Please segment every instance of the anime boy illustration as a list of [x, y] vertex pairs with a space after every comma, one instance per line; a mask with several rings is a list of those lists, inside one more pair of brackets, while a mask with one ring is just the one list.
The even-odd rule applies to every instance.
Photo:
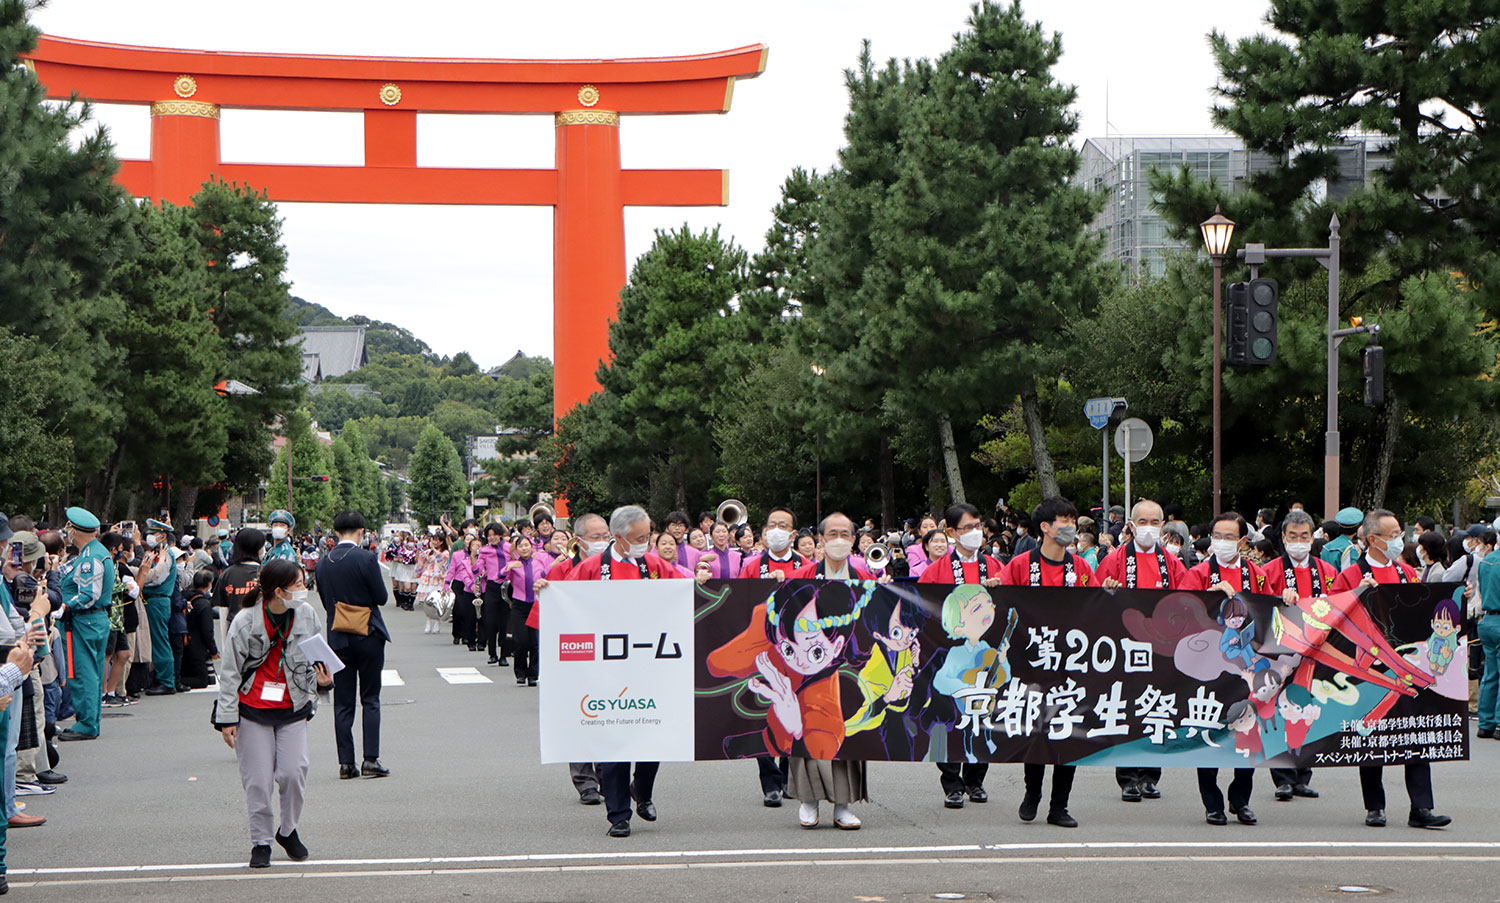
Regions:
[[1220, 651], [1230, 663], [1247, 672], [1265, 671], [1270, 665], [1269, 660], [1255, 653], [1252, 648], [1254, 636], [1253, 623], [1249, 616], [1248, 606], [1242, 597], [1235, 595], [1222, 601], [1217, 621], [1224, 629], [1220, 641]]
[[1264, 745], [1260, 730], [1260, 722], [1254, 707], [1249, 700], [1239, 700], [1230, 705], [1226, 714], [1226, 724], [1229, 730], [1233, 732], [1235, 751], [1246, 758], [1249, 764], [1253, 764], [1264, 756]]
[[870, 650], [869, 659], [861, 669], [857, 678], [863, 701], [859, 709], [845, 723], [846, 736], [873, 730], [881, 737], [890, 761], [914, 761], [913, 740], [916, 734], [914, 721], [907, 716], [919, 711], [926, 700], [929, 687], [922, 677], [923, 656], [918, 638], [925, 613], [915, 599], [906, 599], [897, 591], [887, 588], [877, 592], [866, 606], [860, 620], [861, 646]]
[[1452, 662], [1458, 650], [1459, 634], [1462, 624], [1462, 619], [1457, 602], [1452, 599], [1443, 599], [1436, 604], [1431, 625], [1433, 632], [1427, 643], [1427, 656], [1433, 675], [1442, 676]]
[[1017, 622], [1017, 615], [1013, 608], [1009, 613], [1006, 629], [998, 648], [990, 646], [983, 638], [995, 620], [996, 607], [988, 591], [983, 586], [968, 584], [958, 587], [944, 599], [942, 611], [942, 626], [949, 637], [964, 643], [950, 648], [932, 683], [934, 692], [951, 698], [958, 716], [954, 726], [963, 730], [963, 751], [967, 762], [978, 762], [974, 747], [982, 731], [984, 740], [992, 753], [996, 748], [989, 736], [989, 720], [999, 688], [1009, 681], [1010, 671], [1007, 659], [1012, 634]]
[[714, 677], [749, 677], [748, 688], [770, 704], [764, 730], [725, 738], [724, 751], [730, 759], [768, 755], [793, 755], [826, 760], [835, 759], [846, 735], [838, 674], [842, 664], [865, 664], [852, 639], [855, 623], [875, 591], [874, 583], [864, 586], [839, 581], [786, 585], [754, 608], [745, 631], [709, 654], [705, 666]]

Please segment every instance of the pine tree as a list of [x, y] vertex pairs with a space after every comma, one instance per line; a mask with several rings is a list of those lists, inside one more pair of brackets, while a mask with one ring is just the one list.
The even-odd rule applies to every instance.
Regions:
[[[119, 358], [102, 338], [102, 327], [118, 310], [108, 294], [111, 266], [134, 253], [135, 241], [126, 193], [112, 180], [118, 166], [103, 128], [81, 131], [91, 118], [87, 104], [44, 104], [45, 91], [33, 73], [21, 64], [20, 55], [35, 49], [38, 32], [27, 20], [33, 1], [0, 0], [0, 326], [37, 339], [41, 350], [28, 352], [31, 359], [53, 354], [60, 362], [40, 387], [45, 399], [38, 413], [42, 434], [69, 439], [66, 446], [53, 446], [53, 467], [68, 479], [102, 469], [121, 419], [119, 409], [98, 391]], [[68, 139], [75, 128], [83, 133], [75, 147]], [[7, 401], [0, 401], [0, 414], [10, 414]]]

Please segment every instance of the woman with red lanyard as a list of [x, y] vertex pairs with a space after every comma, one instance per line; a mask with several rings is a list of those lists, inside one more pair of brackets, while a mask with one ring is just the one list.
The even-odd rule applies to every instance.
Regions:
[[250, 868], [264, 868], [270, 865], [273, 820], [272, 797], [279, 787], [281, 827], [274, 838], [294, 861], [306, 860], [310, 853], [297, 835], [308, 769], [307, 724], [316, 709], [318, 689], [332, 685], [332, 676], [323, 663], [312, 664], [298, 644], [320, 634], [322, 626], [316, 609], [306, 601], [307, 594], [302, 567], [291, 561], [273, 558], [261, 567], [258, 583], [244, 598], [244, 605], [230, 624], [218, 670], [219, 688], [212, 719], [229, 747], [235, 750], [246, 797], [252, 845]]

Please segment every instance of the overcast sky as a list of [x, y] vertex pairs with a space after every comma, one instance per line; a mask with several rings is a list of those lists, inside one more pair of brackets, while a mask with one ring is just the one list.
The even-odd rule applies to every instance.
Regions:
[[[210, 50], [406, 56], [525, 58], [605, 58], [695, 54], [766, 42], [771, 49], [766, 73], [736, 85], [731, 112], [720, 116], [624, 117], [620, 132], [625, 168], [729, 168], [731, 205], [724, 208], [626, 208], [627, 262], [648, 249], [657, 228], [715, 226], [753, 253], [760, 248], [782, 180], [795, 165], [826, 170], [836, 159], [846, 102], [841, 72], [856, 61], [861, 39], [871, 38], [876, 59], [930, 57], [943, 53], [969, 13], [968, 0], [761, 0], [755, 3], [705, 3], [700, 0], [577, 0], [549, 3], [502, 0], [193, 2], [154, 0], [53, 0], [34, 20], [47, 33], [86, 40]], [[442, 355], [468, 350], [483, 367], [501, 363], [516, 351], [552, 356], [551, 208], [282, 204], [294, 293], [344, 316], [362, 314], [409, 328]], [[1026, 16], [1062, 34], [1064, 53], [1055, 75], [1079, 88], [1080, 138], [1114, 134], [1208, 134], [1215, 71], [1204, 36], [1214, 27], [1236, 38], [1263, 29], [1264, 3], [1249, 0], [1215, 4], [1177, 0], [1028, 0]], [[221, 121], [224, 160], [359, 165], [363, 154], [360, 115], [225, 110]], [[419, 116], [418, 165], [551, 168], [554, 151], [551, 116]], [[100, 107], [99, 113], [125, 159], [149, 156], [149, 117], [145, 107]]]

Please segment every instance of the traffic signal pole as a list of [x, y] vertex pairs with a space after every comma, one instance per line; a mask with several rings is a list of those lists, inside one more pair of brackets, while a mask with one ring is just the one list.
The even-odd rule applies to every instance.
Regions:
[[1329, 223], [1329, 243], [1327, 248], [1270, 249], [1261, 244], [1248, 244], [1237, 253], [1250, 268], [1252, 279], [1258, 278], [1259, 267], [1269, 258], [1314, 258], [1328, 271], [1326, 424], [1323, 518], [1331, 518], [1338, 509], [1341, 445], [1338, 427], [1338, 380], [1337, 351], [1345, 336], [1363, 333], [1378, 334], [1379, 326], [1373, 325], [1339, 329], [1340, 262], [1341, 244], [1339, 219], [1335, 213]]

